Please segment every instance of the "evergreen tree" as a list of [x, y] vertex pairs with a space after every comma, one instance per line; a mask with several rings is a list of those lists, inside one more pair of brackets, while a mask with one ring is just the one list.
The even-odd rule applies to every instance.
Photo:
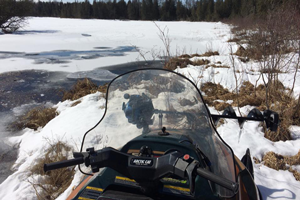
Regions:
[[129, 0], [127, 4], [127, 13], [128, 19], [132, 20], [136, 19], [134, 18], [135, 16], [134, 10], [135, 12], [134, 7], [131, 1]]
[[161, 19], [165, 21], [169, 21], [176, 20], [176, 11], [175, 0], [167, 0], [162, 4], [161, 11]]
[[206, 17], [205, 17], [207, 21], [215, 21], [214, 16], [214, 9], [215, 5], [214, 0], [208, 0], [207, 3], [207, 10]]
[[257, 9], [257, 5], [256, 0], [242, 0], [241, 3], [241, 8], [240, 15], [243, 17], [249, 16], [255, 14]]
[[231, 16], [239, 16], [241, 11], [242, 1], [243, 0], [233, 0], [232, 3], [232, 11]]
[[92, 5], [93, 13], [93, 18], [100, 19], [100, 12], [98, 2], [97, 4], [96, 0], [94, 0]]
[[153, 10], [154, 6], [153, 5], [153, 1], [151, 0], [142, 0], [142, 5], [141, 14], [142, 20], [152, 20], [153, 18]]
[[86, 19], [91, 18], [92, 14], [92, 9], [91, 5], [88, 0], [85, 0], [85, 2], [81, 3], [79, 10], [80, 8], [80, 18], [82, 18]]
[[132, 0], [132, 2], [130, 1], [128, 2], [127, 9], [128, 19], [133, 20], [139, 20], [140, 18], [140, 2], [137, 0]]
[[116, 0], [113, 0], [113, 2], [109, 1], [110, 2], [107, 2], [108, 15], [108, 19], [118, 19], [117, 12], [117, 5]]
[[232, 0], [225, 0], [224, 3], [224, 7], [223, 5], [224, 12], [223, 10], [224, 14], [224, 18], [229, 18], [230, 14], [231, 16], [232, 10]]
[[158, 0], [154, 0], [153, 5], [152, 13], [153, 11], [152, 18], [153, 20], [157, 20], [160, 19], [159, 9]]
[[186, 8], [185, 8], [180, 0], [177, 0], [176, 7], [176, 12], [177, 20], [186, 20]]
[[127, 6], [125, 1], [124, 0], [120, 0], [117, 4], [117, 15], [119, 19], [127, 19]]

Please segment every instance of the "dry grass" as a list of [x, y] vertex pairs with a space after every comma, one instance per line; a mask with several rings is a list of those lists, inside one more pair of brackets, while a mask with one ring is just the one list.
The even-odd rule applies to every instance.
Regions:
[[74, 167], [65, 168], [49, 171], [45, 173], [43, 167], [45, 163], [49, 163], [61, 161], [67, 159], [67, 153], [73, 149], [65, 143], [59, 141], [49, 146], [51, 147], [47, 149], [45, 156], [36, 163], [30, 170], [33, 178], [35, 174], [36, 175], [40, 175], [44, 177], [40, 179], [30, 182], [34, 188], [38, 199], [41, 200], [50, 199], [48, 200], [56, 199], [61, 193], [67, 189], [73, 179], [74, 173], [75, 175]]
[[[300, 173], [296, 170], [292, 169], [291, 166], [300, 164], [300, 150], [296, 155], [292, 156], [284, 156], [277, 154], [273, 152], [268, 152], [263, 156], [262, 160], [264, 165], [270, 168], [277, 170], [287, 170], [291, 172], [294, 176], [297, 181], [300, 181]], [[255, 163], [257, 164], [261, 162], [256, 158], [254, 157]]]
[[184, 59], [188, 59], [193, 57], [187, 54], [183, 54], [183, 55], [178, 56], [178, 58]]
[[300, 181], [300, 174], [297, 170], [289, 169], [290, 172], [293, 173], [294, 176], [297, 181]]
[[184, 68], [186, 68], [188, 64], [193, 64], [193, 62], [188, 59], [190, 58], [180, 58], [174, 57], [176, 58], [172, 58], [165, 64], [164, 69], [173, 70], [177, 69], [177, 67]]
[[253, 84], [249, 83], [251, 82], [245, 81], [247, 82], [243, 82], [242, 86], [240, 87], [239, 96], [239, 103], [240, 107], [242, 107], [248, 105], [254, 106], [258, 107], [264, 104], [264, 98], [265, 94], [264, 87], [261, 85], [255, 89]]
[[[257, 86], [259, 87], [254, 88], [254, 84], [253, 86], [250, 82], [243, 82], [242, 86], [240, 87], [239, 94], [239, 103], [240, 107], [242, 107], [248, 105], [259, 107], [260, 109], [264, 110], [267, 108], [264, 106], [265, 100], [265, 87], [262, 85]], [[232, 106], [237, 106], [236, 95], [236, 94], [231, 92], [223, 87], [222, 85], [209, 82], [207, 82], [201, 86], [201, 91], [202, 91], [206, 94], [205, 99], [206, 103], [211, 106], [213, 105], [214, 100], [218, 99], [221, 100], [225, 101], [229, 100], [233, 100]], [[279, 92], [273, 95], [271, 101], [275, 102], [279, 101], [287, 103], [291, 102], [291, 97], [290, 99], [287, 95], [283, 95], [282, 92], [284, 89], [283, 85], [281, 86], [282, 83], [278, 83], [278, 88], [282, 88], [275, 91]], [[274, 107], [275, 109], [275, 104]]]
[[58, 115], [58, 113], [55, 108], [46, 108], [41, 106], [41, 107], [34, 108], [24, 115], [18, 118], [16, 122], [15, 122], [10, 125], [12, 129], [16, 130], [20, 130], [26, 128], [30, 128], [36, 130], [40, 127], [44, 127], [47, 123]]
[[195, 59], [192, 63], [192, 65], [197, 66], [203, 65], [207, 65], [211, 62], [209, 60], [205, 59]]
[[219, 55], [219, 52], [217, 51], [209, 51], [207, 52], [203, 53], [205, 54], [200, 55], [200, 57], [207, 57]]
[[201, 54], [199, 54], [195, 53], [197, 54], [192, 54], [191, 57], [201, 57]]
[[[210, 106], [214, 106], [216, 109], [220, 111], [230, 105], [227, 102], [226, 104], [225, 101], [230, 100], [234, 99], [234, 94], [230, 92], [229, 91], [229, 90], [224, 88], [223, 86], [219, 84], [215, 84], [210, 82], [207, 82], [201, 86], [201, 91], [205, 93], [204, 99], [206, 103]], [[216, 101], [217, 99], [225, 102], [221, 102], [217, 101]]]
[[240, 43], [241, 41], [241, 39], [237, 37], [234, 37], [230, 39], [226, 42], [228, 42], [231, 43], [229, 42]]
[[207, 57], [219, 55], [219, 52], [217, 51], [208, 51], [202, 54], [193, 54], [192, 53], [191, 58], [194, 57]]
[[77, 105], [81, 103], [81, 101], [79, 100], [77, 101], [76, 101], [73, 103], [72, 103], [71, 107], [75, 107]]
[[246, 63], [250, 61], [250, 59], [246, 57], [239, 57], [239, 60], [244, 63]]
[[206, 65], [210, 63], [210, 61], [206, 59], [196, 59], [195, 61], [191, 61], [189, 58], [185, 58], [175, 57], [176, 58], [172, 58], [165, 64], [164, 69], [173, 70], [177, 69], [177, 67], [181, 68], [185, 68], [189, 65], [199, 66], [202, 65]]
[[233, 55], [237, 55], [238, 56], [240, 61], [244, 63], [246, 63], [250, 61], [250, 58], [248, 56], [249, 52], [242, 46], [239, 46], [239, 48], [237, 50]]
[[221, 118], [218, 122], [217, 124], [217, 128], [224, 124], [225, 124], [225, 119]]
[[246, 50], [243, 46], [239, 46], [239, 47], [235, 53], [233, 54], [241, 57], [247, 57], [248, 53]]
[[270, 168], [277, 170], [286, 170], [286, 164], [284, 160], [284, 156], [277, 154], [273, 152], [268, 152], [263, 156], [262, 160], [264, 163], [264, 165]]
[[171, 59], [165, 64], [164, 69], [173, 70], [177, 69], [177, 67], [182, 68], [186, 68], [188, 64], [189, 65], [199, 66], [202, 65], [207, 65], [211, 62], [209, 60], [205, 59], [196, 59], [193, 61], [190, 60], [190, 58], [197, 57], [207, 57], [219, 55], [219, 52], [217, 51], [209, 51], [202, 54], [191, 54], [193, 55], [184, 54], [180, 56], [171, 58]]
[[99, 86], [99, 87], [90, 80], [86, 78], [82, 80], [78, 80], [76, 84], [72, 87], [70, 91], [65, 91], [62, 99], [63, 101], [68, 99], [71, 100], [76, 100], [80, 98], [89, 94], [94, 93], [98, 91], [103, 92], [101, 93], [106, 93], [107, 88], [108, 84], [102, 85], [104, 86]]

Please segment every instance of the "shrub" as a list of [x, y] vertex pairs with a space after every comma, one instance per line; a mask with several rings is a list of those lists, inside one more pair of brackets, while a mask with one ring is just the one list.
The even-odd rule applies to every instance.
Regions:
[[1, 0], [0, 3], [0, 28], [3, 32], [4, 33], [12, 33], [23, 27], [26, 23], [26, 16], [30, 13], [32, 8], [33, 8], [32, 1], [28, 0], [22, 0], [18, 1], [12, 0]]

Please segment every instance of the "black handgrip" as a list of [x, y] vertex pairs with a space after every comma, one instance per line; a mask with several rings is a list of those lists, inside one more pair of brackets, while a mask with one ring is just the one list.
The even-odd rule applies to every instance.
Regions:
[[207, 170], [200, 168], [197, 169], [197, 174], [219, 185], [225, 187], [225, 188], [230, 190], [235, 193], [237, 192], [238, 188], [238, 183], [232, 181], [222, 177], [220, 177]]
[[79, 157], [79, 158], [72, 159], [70, 160], [66, 160], [58, 162], [51, 163], [47, 164], [44, 164], [44, 172], [45, 172], [56, 169], [63, 168], [76, 165], [84, 163], [84, 161], [83, 157]]

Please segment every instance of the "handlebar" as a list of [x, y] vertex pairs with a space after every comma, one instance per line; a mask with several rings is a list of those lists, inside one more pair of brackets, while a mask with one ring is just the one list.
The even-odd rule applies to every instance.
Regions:
[[201, 168], [197, 168], [197, 170], [196, 170], [198, 175], [203, 177], [221, 186], [234, 192], [236, 192], [238, 189], [238, 183], [231, 181], [222, 177], [217, 176], [211, 172], [207, 170]]
[[108, 147], [96, 152], [93, 148], [88, 148], [86, 153], [74, 153], [75, 159], [68, 160], [47, 164], [44, 165], [44, 171], [47, 171], [76, 165], [84, 163], [87, 167], [90, 166], [93, 173], [98, 172], [101, 167], [108, 167], [120, 173], [129, 178], [133, 179], [137, 182], [142, 183], [159, 180], [169, 174], [173, 174], [183, 178], [187, 178], [190, 183], [190, 192], [193, 193], [195, 188], [194, 184], [196, 175], [198, 175], [230, 190], [235, 193], [238, 191], [238, 183], [232, 181], [222, 177], [220, 177], [205, 169], [199, 167], [199, 162], [190, 157], [191, 159], [185, 160], [182, 153], [175, 151], [157, 158], [149, 157], [142, 157], [130, 155], [119, 151], [110, 147]]
[[48, 164], [44, 164], [44, 171], [46, 172], [48, 171], [57, 169], [62, 168], [73, 166], [84, 163], [84, 161], [83, 157], [79, 157], [74, 159], [61, 161], [60, 162], [56, 162]]

